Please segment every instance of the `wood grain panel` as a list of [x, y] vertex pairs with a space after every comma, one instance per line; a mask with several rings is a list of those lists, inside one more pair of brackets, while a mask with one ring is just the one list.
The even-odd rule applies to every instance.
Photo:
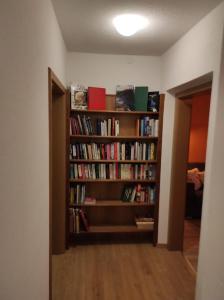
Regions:
[[66, 132], [67, 123], [66, 116], [66, 90], [53, 72], [49, 68], [49, 133], [50, 167], [50, 206], [49, 210], [50, 214], [50, 254], [62, 253], [65, 251], [66, 229], [66, 165], [67, 167], [66, 161], [67, 157]]
[[191, 107], [183, 102], [183, 101], [178, 99], [176, 100], [175, 115], [174, 131], [173, 154], [172, 164], [171, 185], [170, 210], [169, 221], [168, 246], [169, 250], [182, 250], [183, 244], [184, 221], [185, 207], [186, 190], [187, 174], [187, 166], [189, 146], [190, 123], [191, 119]]

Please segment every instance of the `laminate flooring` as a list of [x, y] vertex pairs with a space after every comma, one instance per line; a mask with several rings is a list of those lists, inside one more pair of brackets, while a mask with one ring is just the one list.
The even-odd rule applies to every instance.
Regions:
[[195, 278], [189, 270], [189, 268], [181, 252], [171, 252], [164, 248], [153, 247], [151, 244], [101, 244], [99, 245], [83, 245], [70, 248], [64, 255], [53, 256], [52, 280], [53, 300], [193, 300], [195, 289]]
[[193, 219], [191, 220], [185, 220], [184, 227], [184, 238], [183, 253], [189, 265], [194, 273], [196, 274], [197, 270], [198, 258], [199, 250], [200, 230], [200, 226], [201, 220]]

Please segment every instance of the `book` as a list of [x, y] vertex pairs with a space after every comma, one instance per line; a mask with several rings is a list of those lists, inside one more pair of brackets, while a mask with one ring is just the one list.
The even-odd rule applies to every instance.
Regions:
[[82, 226], [84, 229], [84, 230], [88, 232], [89, 231], [89, 227], [87, 217], [85, 213], [82, 209], [79, 209], [79, 214], [82, 225]]
[[96, 203], [96, 199], [93, 197], [86, 197], [84, 201], [84, 204], [93, 205], [97, 204]]
[[74, 210], [73, 208], [69, 208], [69, 231], [70, 233], [74, 233], [75, 231], [74, 224], [75, 226], [74, 219]]
[[116, 88], [116, 101], [115, 99], [116, 110], [121, 111], [134, 111], [135, 109], [135, 105], [134, 100], [135, 102], [134, 91], [134, 86], [132, 85], [128, 85], [124, 86], [122, 85], [118, 85]]
[[136, 217], [135, 220], [136, 225], [139, 229], [152, 230], [153, 230], [154, 226], [154, 219], [149, 217]]
[[87, 110], [87, 91], [84, 86], [80, 85], [71, 85], [70, 89], [71, 93], [71, 109], [83, 110]]
[[138, 111], [147, 111], [148, 101], [148, 87], [144, 86], [146, 87], [135, 87], [135, 110]]
[[156, 92], [149, 92], [148, 95], [148, 108], [147, 106], [148, 111], [155, 112], [159, 112], [160, 95], [158, 91], [154, 91]]
[[105, 88], [93, 87], [88, 87], [88, 109], [91, 110], [105, 110], [106, 108], [106, 92]]
[[70, 205], [74, 205], [75, 203], [75, 191], [74, 187], [71, 187], [70, 190]]
[[75, 233], [79, 233], [80, 231], [80, 223], [79, 214], [79, 210], [77, 209], [73, 210], [75, 211], [74, 222]]

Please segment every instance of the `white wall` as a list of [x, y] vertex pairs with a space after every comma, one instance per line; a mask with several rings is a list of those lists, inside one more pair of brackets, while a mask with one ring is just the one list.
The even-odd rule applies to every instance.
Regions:
[[48, 151], [49, 147], [48, 134], [48, 66], [52, 67], [60, 79], [65, 83], [65, 48], [50, 0], [22, 0], [18, 1], [9, 0], [1, 2], [0, 17], [0, 89], [1, 93], [0, 108], [0, 134], [1, 138], [0, 155], [0, 234], [1, 241], [0, 252], [0, 300], [48, 300], [49, 248], [49, 210], [48, 206], [49, 200], [49, 191], [48, 166], [49, 162]]
[[121, 84], [125, 84], [144, 85], [149, 86], [149, 90], [160, 90], [161, 86], [161, 70], [160, 57], [125, 55], [116, 55], [79, 53], [73, 52], [67, 54], [67, 66], [66, 70], [67, 74], [67, 83], [69, 84], [72, 82], [84, 84], [86, 86], [94, 86], [105, 87], [108, 94], [114, 94], [115, 92], [116, 85]]
[[[167, 91], [192, 80], [209, 72], [213, 71], [213, 82], [210, 114], [206, 163], [206, 173], [203, 206], [203, 213], [201, 233], [199, 261], [197, 282], [196, 297], [197, 300], [219, 300], [224, 299], [224, 262], [223, 258], [224, 248], [223, 219], [224, 203], [223, 198], [224, 142], [223, 138], [224, 126], [223, 118], [224, 112], [224, 62], [220, 70], [221, 59], [224, 55], [221, 51], [224, 46], [223, 32], [224, 26], [224, 2], [214, 10], [184, 36], [169, 50], [162, 57], [163, 90]], [[170, 175], [171, 158], [173, 133], [171, 130], [173, 125], [174, 105], [174, 97], [168, 94], [165, 108], [162, 159], [160, 204], [160, 217], [159, 234], [160, 242], [165, 242], [167, 239]]]

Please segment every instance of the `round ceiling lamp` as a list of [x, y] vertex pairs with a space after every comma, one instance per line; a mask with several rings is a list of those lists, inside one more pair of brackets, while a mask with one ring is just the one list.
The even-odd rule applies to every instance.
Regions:
[[119, 15], [114, 18], [113, 20], [113, 24], [116, 29], [118, 33], [124, 36], [131, 36], [138, 32], [139, 31], [147, 27], [148, 23], [148, 19], [140, 15], [134, 14], [122, 14], [124, 15]]

